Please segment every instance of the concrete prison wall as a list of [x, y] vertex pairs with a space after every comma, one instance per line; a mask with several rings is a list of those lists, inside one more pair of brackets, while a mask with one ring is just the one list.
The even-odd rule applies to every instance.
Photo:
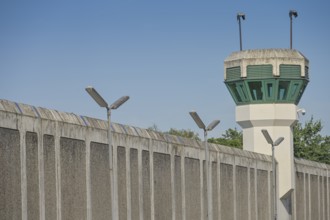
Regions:
[[[114, 180], [115, 196], [111, 194], [111, 188], [109, 158], [109, 149], [107, 144], [107, 122], [100, 120], [16, 103], [0, 99], [0, 219], [45, 219], [49, 220], [86, 219], [111, 219], [112, 211], [118, 213], [119, 219], [160, 220], [174, 219], [181, 220], [206, 220], [206, 174], [203, 144], [197, 141], [159, 133], [139, 128], [117, 124], [112, 124], [113, 138], [114, 170]], [[210, 144], [213, 219], [232, 220], [262, 220], [271, 219], [271, 157], [222, 146]], [[297, 187], [296, 200], [303, 203], [294, 208], [299, 219], [329, 219], [329, 167], [307, 161], [296, 161], [297, 173], [296, 179]], [[116, 210], [111, 210], [111, 196], [114, 196]]]
[[[111, 215], [111, 189], [109, 166], [109, 149], [107, 144], [106, 122], [94, 119], [2, 100], [0, 104], [0, 216], [6, 219], [109, 219]], [[201, 142], [196, 141], [117, 124], [113, 124], [114, 167], [115, 173], [114, 180], [119, 219], [190, 219], [206, 219], [206, 185], [204, 161], [204, 150]], [[269, 157], [211, 144], [213, 212], [214, 219], [270, 219], [270, 175], [271, 165]]]
[[296, 206], [296, 211], [297, 219], [314, 220], [330, 220], [330, 198], [330, 166], [328, 165], [305, 160], [299, 159], [295, 159], [296, 175], [296, 190], [295, 194]]

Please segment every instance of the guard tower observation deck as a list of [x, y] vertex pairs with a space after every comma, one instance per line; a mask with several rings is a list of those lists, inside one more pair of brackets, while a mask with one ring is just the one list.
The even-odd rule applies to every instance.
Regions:
[[309, 68], [309, 62], [307, 58], [297, 50], [287, 49], [263, 49], [261, 50], [246, 50], [232, 53], [224, 62], [225, 83], [237, 106], [238, 105], [272, 103], [291, 103], [296, 105], [298, 104], [309, 81], [309, 76], [308, 72]]
[[225, 83], [236, 104], [236, 122], [243, 128], [243, 149], [249, 151], [255, 152], [263, 154], [272, 155], [272, 148], [268, 147], [269, 143], [266, 140], [261, 131], [264, 129], [268, 131], [271, 137], [275, 138], [282, 137], [284, 139], [280, 146], [277, 146], [274, 155], [277, 165], [277, 195], [278, 219], [291, 219], [291, 203], [295, 186], [294, 152], [292, 127], [298, 120], [298, 104], [302, 96], [309, 81], [309, 60], [297, 50], [287, 49], [263, 49], [261, 50], [248, 50], [231, 53], [224, 63], [224, 71]]

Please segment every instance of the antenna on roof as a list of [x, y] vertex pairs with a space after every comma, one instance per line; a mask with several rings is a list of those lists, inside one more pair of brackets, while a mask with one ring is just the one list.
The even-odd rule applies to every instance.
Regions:
[[239, 23], [239, 28], [240, 42], [240, 51], [242, 51], [242, 41], [241, 26], [241, 17], [244, 21], [245, 19], [245, 14], [241, 12], [240, 12], [238, 13], [237, 14], [237, 19]]
[[290, 20], [290, 49], [292, 49], [292, 16], [297, 17], [298, 15], [297, 11], [294, 10], [290, 10], [289, 14]]

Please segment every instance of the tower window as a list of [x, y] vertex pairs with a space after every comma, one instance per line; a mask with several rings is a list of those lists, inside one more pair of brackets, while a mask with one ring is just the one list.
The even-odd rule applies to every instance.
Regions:
[[258, 81], [253, 81], [255, 82], [250, 82], [248, 83], [250, 91], [250, 92], [252, 99], [253, 100], [258, 101], [256, 100], [261, 100], [263, 99], [262, 86], [262, 82]]
[[278, 93], [278, 100], [286, 100], [287, 98], [288, 91], [290, 83], [290, 81], [281, 81], [279, 82]]
[[237, 101], [238, 102], [242, 102], [242, 98], [240, 96], [237, 85], [234, 83], [233, 83], [229, 85], [230, 89], [232, 92], [232, 94]]
[[267, 91], [267, 98], [269, 98], [273, 97], [273, 88], [274, 90], [273, 86], [274, 88], [273, 83], [266, 83]]
[[243, 98], [245, 101], [248, 101], [248, 99], [244, 84], [242, 83], [240, 83], [238, 84]]
[[295, 83], [292, 85], [290, 99], [294, 99], [297, 93], [298, 89], [300, 85], [299, 83]]

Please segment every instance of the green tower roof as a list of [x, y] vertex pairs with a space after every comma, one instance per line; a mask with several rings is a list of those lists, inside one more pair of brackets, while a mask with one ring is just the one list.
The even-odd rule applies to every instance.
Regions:
[[263, 49], [261, 50], [246, 50], [232, 53], [224, 62], [224, 73], [225, 83], [234, 100], [237, 105], [268, 103], [291, 103], [298, 104], [305, 89], [309, 81], [308, 67], [309, 63], [308, 59], [302, 54], [299, 51], [290, 49]]

